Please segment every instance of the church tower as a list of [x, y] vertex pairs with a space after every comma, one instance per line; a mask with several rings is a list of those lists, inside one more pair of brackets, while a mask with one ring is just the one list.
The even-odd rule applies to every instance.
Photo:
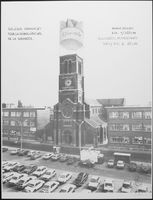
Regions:
[[[58, 103], [54, 107], [54, 140], [56, 145], [63, 146], [80, 146], [81, 144], [82, 129], [81, 127], [84, 122], [85, 114], [84, 91], [84, 86], [83, 63], [83, 59], [77, 55], [76, 51], [83, 46], [83, 36], [82, 23], [71, 19], [69, 19], [65, 22], [61, 22], [60, 37], [60, 41], [61, 47], [64, 47], [68, 52], [64, 55], [60, 55], [60, 65], [59, 84]], [[74, 53], [69, 53], [72, 52]]]

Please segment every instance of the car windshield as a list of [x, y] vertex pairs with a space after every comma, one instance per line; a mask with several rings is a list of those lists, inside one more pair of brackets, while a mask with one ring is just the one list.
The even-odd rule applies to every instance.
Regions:
[[50, 187], [48, 185], [43, 185], [45, 186], [42, 188], [47, 189]]
[[44, 174], [49, 175], [53, 174], [51, 173], [53, 172], [47, 172]]
[[107, 183], [104, 185], [112, 187], [112, 184], [111, 183]]
[[60, 175], [60, 178], [65, 178], [65, 175]]
[[90, 182], [97, 182], [97, 179], [95, 178], [91, 178]]
[[130, 186], [130, 184], [126, 183], [124, 183], [123, 186], [125, 188], [129, 188]]
[[12, 179], [16, 180], [18, 177], [12, 177]]
[[20, 184], [24, 183], [24, 180], [20, 180], [19, 183]]
[[51, 188], [55, 186], [57, 184], [53, 183], [51, 186]]
[[64, 193], [67, 192], [66, 190], [62, 189], [59, 191]]
[[42, 169], [38, 169], [37, 171], [42, 171]]
[[30, 184], [27, 186], [31, 187], [34, 187], [34, 184]]

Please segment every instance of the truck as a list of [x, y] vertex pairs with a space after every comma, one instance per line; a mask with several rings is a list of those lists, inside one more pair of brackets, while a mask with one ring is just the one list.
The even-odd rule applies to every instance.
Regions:
[[95, 167], [93, 166], [97, 163], [102, 163], [104, 158], [104, 155], [99, 152], [101, 151], [98, 151], [93, 148], [89, 148], [87, 149], [82, 149], [80, 152], [80, 165], [90, 167]]

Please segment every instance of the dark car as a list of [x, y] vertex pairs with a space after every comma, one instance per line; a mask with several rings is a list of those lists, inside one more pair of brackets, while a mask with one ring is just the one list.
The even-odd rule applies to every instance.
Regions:
[[18, 172], [22, 172], [25, 168], [26, 170], [26, 166], [22, 164], [20, 164], [16, 166], [13, 168], [13, 171]]
[[71, 165], [75, 163], [76, 161], [76, 159], [74, 158], [69, 158], [67, 162], [67, 165]]
[[18, 152], [18, 156], [23, 156], [28, 154], [29, 150], [21, 150]]
[[68, 160], [68, 156], [64, 155], [62, 155], [59, 159], [60, 162], [66, 162]]
[[29, 175], [30, 174], [34, 172], [38, 167], [36, 165], [32, 165], [32, 164], [28, 166], [26, 166], [26, 168], [21, 172], [24, 173], [25, 173]]
[[128, 166], [128, 170], [132, 172], [133, 172], [137, 170], [137, 164], [134, 162], [130, 162], [130, 164]]
[[34, 160], [42, 156], [40, 153], [36, 153], [32, 155], [30, 159], [33, 160]]
[[88, 177], [88, 173], [80, 172], [77, 177], [74, 181], [73, 184], [77, 186], [78, 187], [80, 187], [87, 181]]
[[2, 151], [4, 152], [8, 151], [8, 148], [6, 147], [2, 147]]

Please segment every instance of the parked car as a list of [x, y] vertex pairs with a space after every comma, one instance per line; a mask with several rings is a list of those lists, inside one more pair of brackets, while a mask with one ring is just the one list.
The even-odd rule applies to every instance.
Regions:
[[18, 164], [20, 165], [16, 165], [13, 169], [13, 171], [20, 173], [21, 172], [26, 168], [26, 166], [22, 164]]
[[45, 154], [42, 158], [42, 159], [47, 160], [48, 160], [55, 154], [51, 153], [49, 153]]
[[30, 174], [34, 172], [38, 167], [36, 165], [32, 164], [27, 166], [26, 167], [22, 172], [23, 173], [25, 173], [29, 175]]
[[112, 168], [114, 167], [114, 161], [115, 160], [111, 159], [107, 162], [107, 167]]
[[92, 176], [88, 184], [88, 188], [91, 190], [95, 190], [99, 188], [98, 187], [100, 186], [100, 177], [98, 176]]
[[96, 165], [93, 163], [88, 159], [87, 160], [81, 161], [80, 160], [78, 164], [83, 167], [92, 168]]
[[77, 161], [72, 157], [67, 160], [67, 165], [71, 165]]
[[52, 161], [56, 161], [60, 159], [61, 155], [59, 154], [54, 154], [51, 158]]
[[118, 160], [116, 166], [116, 168], [120, 169], [124, 169], [125, 165], [125, 162], [121, 160]]
[[130, 164], [128, 166], [128, 170], [132, 172], [133, 172], [137, 170], [137, 164], [134, 162], [130, 162]]
[[38, 179], [34, 176], [24, 176], [26, 177], [22, 177], [18, 182], [16, 186], [17, 190], [22, 190], [28, 185], [29, 181], [36, 179]]
[[88, 177], [88, 173], [80, 172], [77, 177], [74, 181], [73, 184], [77, 186], [78, 187], [80, 187], [87, 181]]
[[72, 174], [68, 172], [67, 172], [63, 172], [63, 173], [59, 175], [57, 181], [61, 184], [66, 183], [70, 178], [71, 180]]
[[41, 180], [35, 180], [37, 179], [29, 181], [29, 183], [27, 185], [24, 189], [25, 192], [34, 192], [40, 189], [45, 183], [45, 182]]
[[90, 193], [93, 192], [89, 189], [83, 189], [82, 188], [81, 193]]
[[64, 187], [63, 186], [59, 192], [62, 193], [71, 193], [75, 192], [76, 188], [76, 185], [70, 184], [66, 184]]
[[139, 186], [138, 187], [135, 192], [138, 193], [147, 193], [149, 191], [147, 186], [141, 185]]
[[44, 174], [47, 170], [47, 167], [43, 166], [39, 166], [32, 174], [34, 176], [39, 177]]
[[34, 153], [32, 156], [31, 154], [31, 158], [29, 159], [34, 160], [42, 156], [40, 152], [38, 152]]
[[7, 172], [12, 170], [20, 163], [16, 162], [11, 162], [7, 165], [3, 167], [5, 168], [2, 168]]
[[23, 156], [28, 154], [29, 150], [22, 149], [22, 151], [21, 149], [18, 153], [18, 156]]
[[68, 156], [66, 155], [62, 155], [59, 159], [60, 162], [66, 162], [68, 160]]
[[35, 151], [29, 151], [27, 155], [29, 157], [30, 157], [37, 152]]
[[106, 192], [114, 192], [114, 180], [112, 179], [105, 179], [104, 182], [103, 187], [103, 191]]
[[8, 172], [3, 175], [3, 180], [2, 181], [4, 185], [6, 183], [14, 176], [15, 172]]
[[46, 182], [47, 181], [48, 181], [56, 175], [56, 173], [55, 169], [50, 169], [46, 171], [40, 178], [42, 180]]
[[17, 149], [10, 151], [10, 154], [13, 155], [17, 155], [19, 153], [20, 149], [19, 147], [18, 149]]
[[45, 184], [39, 192], [48, 193], [50, 193], [57, 189], [59, 185], [59, 182], [55, 181], [51, 181], [46, 183]]
[[132, 192], [132, 182], [128, 181], [124, 181], [120, 190], [122, 193], [128, 193]]
[[10, 180], [8, 182], [9, 186], [15, 186], [20, 179], [21, 178], [29, 175], [25, 174], [21, 174], [17, 173], [15, 174], [14, 174]]
[[2, 152], [4, 152], [8, 151], [8, 148], [6, 147], [2, 147]]

